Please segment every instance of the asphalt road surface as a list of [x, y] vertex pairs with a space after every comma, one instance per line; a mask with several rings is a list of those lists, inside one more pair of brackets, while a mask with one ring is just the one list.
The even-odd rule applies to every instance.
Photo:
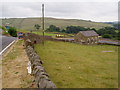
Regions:
[[17, 39], [14, 37], [12, 37], [4, 36], [0, 34], [0, 49], [1, 47], [0, 52], [5, 48], [12, 42]]
[[120, 43], [118, 42], [110, 41], [104, 40], [100, 40], [99, 43], [103, 44], [101, 43], [105, 44], [103, 43], [114, 45], [120, 45]]

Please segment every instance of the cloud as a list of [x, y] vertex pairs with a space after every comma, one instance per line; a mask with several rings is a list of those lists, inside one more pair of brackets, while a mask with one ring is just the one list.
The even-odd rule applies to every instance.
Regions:
[[[116, 21], [118, 18], [118, 3], [116, 2], [45, 2], [45, 16], [48, 17], [65, 18], [83, 19], [87, 20], [100, 21]], [[0, 14], [0, 17], [39, 17], [42, 15], [41, 12], [41, 2], [4, 2], [2, 5], [2, 16]]]
[[2, 0], [4, 1], [1, 0], [0, 2], [119, 2], [119, 0]]
[[[8, 3], [4, 3], [2, 6], [2, 16], [5, 17], [27, 17], [32, 16], [30, 17], [34, 16], [38, 16], [40, 13], [39, 12], [40, 8], [38, 8], [38, 5], [40, 6], [40, 4], [34, 3], [20, 3], [12, 2], [14, 3], [10, 2]], [[36, 5], [37, 7], [35, 7]]]

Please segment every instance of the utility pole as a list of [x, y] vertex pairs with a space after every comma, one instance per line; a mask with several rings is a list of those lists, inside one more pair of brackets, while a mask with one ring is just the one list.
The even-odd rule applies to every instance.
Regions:
[[43, 46], [44, 44], [44, 4], [42, 4], [42, 24], [43, 36]]

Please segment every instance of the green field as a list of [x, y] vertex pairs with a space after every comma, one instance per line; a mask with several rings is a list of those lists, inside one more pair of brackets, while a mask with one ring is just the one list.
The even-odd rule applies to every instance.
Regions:
[[[97, 29], [109, 26], [113, 26], [110, 24], [108, 24], [95, 22], [83, 20], [73, 19], [63, 19], [49, 18], [45, 18], [45, 28], [47, 28], [51, 25], [54, 25], [60, 27], [62, 29], [66, 27], [71, 25], [74, 26], [80, 26], [84, 27], [95, 28]], [[36, 24], [40, 24], [38, 25], [42, 26], [41, 19], [42, 18], [10, 18], [6, 19], [2, 19], [2, 24], [5, 25], [6, 23], [10, 23], [10, 25], [16, 27], [18, 29], [31, 30], [35, 30], [34, 25]]]
[[118, 87], [118, 47], [116, 46], [102, 45], [98, 45], [92, 46], [82, 45], [71, 43], [48, 41], [46, 41], [44, 46], [41, 44], [39, 44], [35, 45], [35, 49], [40, 56], [44, 64], [43, 64], [46, 70], [50, 76], [50, 79], [60, 88], [113, 88]]
[[[31, 32], [27, 30], [23, 30], [19, 29], [16, 31], [21, 32], [28, 33], [32, 33], [40, 35], [43, 35], [42, 29], [41, 31], [39, 30], [37, 31], [35, 30]], [[65, 33], [56, 32], [44, 32], [44, 35], [47, 36], [53, 36], [51, 37], [56, 38], [56, 35], [58, 35], [58, 33], [61, 35], [64, 35], [64, 34]], [[65, 34], [65, 37], [66, 36], [70, 38], [70, 36], [74, 36], [74, 34]]]
[[[50, 33], [46, 32], [44, 32], [45, 37], [46, 36], [50, 36], [55, 37], [57, 34]], [[32, 32], [32, 33], [40, 35], [43, 35], [43, 32], [34, 32], [36, 31]]]
[[[41, 31], [35, 31], [35, 30], [31, 32], [27, 30], [23, 30], [19, 29], [16, 31], [26, 33], [32, 33], [40, 35], [43, 35], [42, 29]], [[47, 36], [52, 36], [54, 38], [57, 34], [52, 33], [48, 32], [44, 32], [44, 35]]]

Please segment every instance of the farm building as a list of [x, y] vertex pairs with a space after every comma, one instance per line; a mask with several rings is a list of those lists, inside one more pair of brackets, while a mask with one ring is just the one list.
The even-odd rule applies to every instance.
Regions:
[[98, 36], [98, 35], [95, 31], [91, 30], [92, 31], [80, 31], [80, 32], [76, 34], [75, 39], [74, 37], [75, 42], [82, 44], [97, 44], [99, 39]]

